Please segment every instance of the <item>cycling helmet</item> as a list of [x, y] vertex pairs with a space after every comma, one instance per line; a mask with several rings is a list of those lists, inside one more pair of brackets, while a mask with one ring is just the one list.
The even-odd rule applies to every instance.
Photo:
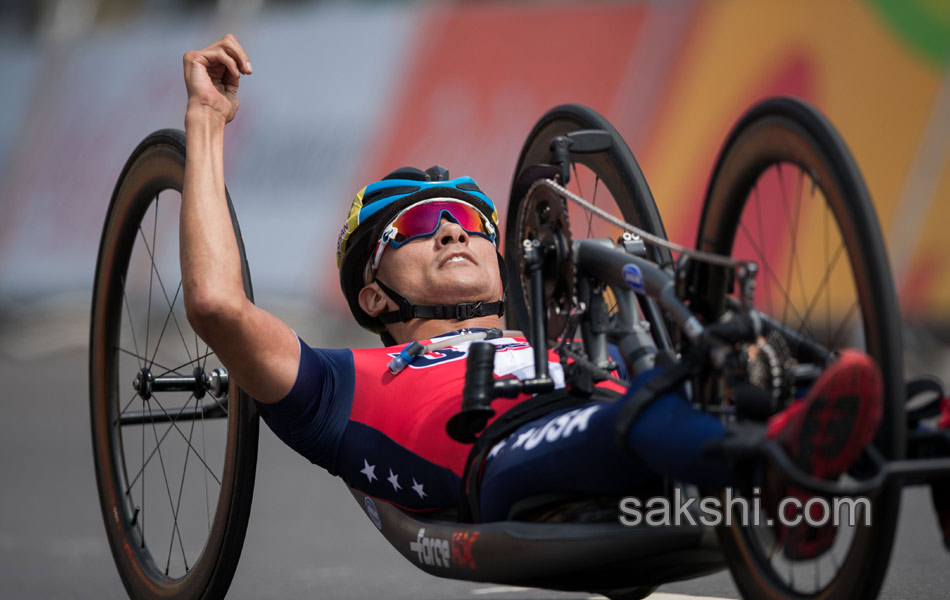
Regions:
[[[373, 276], [373, 280], [399, 305], [399, 309], [373, 317], [363, 311], [358, 302], [359, 291], [365, 286], [370, 275], [367, 266], [385, 227], [404, 209], [414, 204], [434, 198], [450, 198], [465, 201], [480, 211], [497, 230], [497, 212], [491, 199], [480, 190], [471, 177], [449, 178], [448, 170], [435, 165], [425, 171], [412, 167], [403, 167], [392, 172], [379, 181], [368, 185], [358, 192], [350, 207], [337, 241], [337, 262], [342, 290], [352, 313], [361, 326], [373, 332], [381, 334], [388, 346], [391, 339], [385, 333], [385, 324], [417, 318], [440, 319], [465, 319], [488, 314], [503, 314], [504, 301], [489, 303], [468, 303], [456, 305], [413, 305], [406, 299]], [[504, 288], [507, 288], [507, 272], [500, 254], [497, 254]], [[497, 251], [500, 236], [495, 234], [495, 243]]]

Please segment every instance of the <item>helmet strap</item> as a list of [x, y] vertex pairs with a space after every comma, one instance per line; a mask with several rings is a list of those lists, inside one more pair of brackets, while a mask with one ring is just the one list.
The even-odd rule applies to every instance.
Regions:
[[502, 316], [504, 312], [504, 299], [494, 302], [473, 302], [457, 304], [425, 305], [414, 305], [406, 298], [382, 282], [374, 274], [373, 281], [382, 289], [384, 293], [398, 305], [399, 309], [379, 314], [377, 318], [384, 324], [409, 321], [416, 318], [424, 319], [451, 320], [464, 320], [484, 316]]

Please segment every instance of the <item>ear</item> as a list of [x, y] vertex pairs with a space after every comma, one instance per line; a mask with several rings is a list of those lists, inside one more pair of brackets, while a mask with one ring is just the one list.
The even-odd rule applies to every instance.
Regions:
[[358, 301], [360, 306], [364, 312], [373, 317], [377, 316], [388, 308], [388, 296], [386, 296], [375, 282], [367, 285], [361, 289], [358, 295]]

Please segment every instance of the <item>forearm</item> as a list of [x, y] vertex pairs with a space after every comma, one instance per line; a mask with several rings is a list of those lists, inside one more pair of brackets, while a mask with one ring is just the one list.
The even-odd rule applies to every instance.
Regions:
[[291, 329], [274, 316], [254, 306], [245, 296], [238, 245], [226, 199], [223, 168], [224, 126], [233, 119], [238, 109], [237, 93], [241, 74], [250, 74], [251, 67], [246, 53], [233, 35], [229, 34], [204, 49], [187, 51], [182, 58], [188, 101], [185, 122], [187, 143], [185, 172], [180, 215], [180, 256], [184, 302], [188, 319], [196, 333], [206, 342], [244, 390], [261, 402], [274, 402], [285, 396], [294, 385], [299, 363], [299, 343]]
[[226, 201], [223, 167], [223, 148], [225, 121], [221, 116], [199, 106], [189, 106], [185, 120], [187, 144], [185, 173], [180, 216], [180, 254], [184, 300], [190, 314], [197, 313], [201, 314], [238, 306], [244, 299], [239, 253]]

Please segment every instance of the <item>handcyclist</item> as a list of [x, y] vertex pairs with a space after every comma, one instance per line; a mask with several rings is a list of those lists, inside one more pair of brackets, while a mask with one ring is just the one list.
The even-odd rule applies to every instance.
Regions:
[[[184, 74], [188, 96], [186, 116], [187, 153], [180, 225], [183, 294], [189, 321], [241, 385], [257, 401], [263, 418], [276, 434], [299, 453], [369, 495], [415, 512], [456, 506], [460, 502], [461, 475], [470, 447], [448, 437], [445, 423], [459, 409], [469, 341], [450, 341], [448, 337], [474, 333], [496, 346], [495, 375], [533, 376], [533, 352], [521, 333], [501, 332], [504, 291], [495, 205], [469, 177], [452, 179], [443, 169], [400, 169], [357, 192], [336, 245], [342, 289], [357, 323], [381, 335], [385, 348], [328, 350], [311, 348], [285, 323], [245, 299], [237, 248], [224, 195], [223, 140], [225, 127], [236, 115], [239, 78], [253, 72], [247, 54], [231, 34], [206, 48], [184, 54]], [[652, 403], [622, 439], [628, 452], [619, 452], [612, 429], [623, 400], [597, 400], [560, 410], [527, 423], [493, 447], [485, 463], [481, 485], [481, 511], [483, 520], [505, 519], [519, 500], [555, 492], [580, 494], [626, 492], [657, 474], [713, 489], [733, 484], [736, 475], [721, 458], [705, 454], [703, 448], [727, 435], [720, 420], [692, 408], [683, 395], [675, 391]], [[835, 477], [847, 469], [873, 437], [881, 417], [881, 377], [875, 362], [859, 352], [845, 352], [817, 381], [804, 399], [769, 420], [767, 436], [780, 440], [797, 463], [817, 477]], [[448, 347], [419, 356], [396, 375], [387, 366], [408, 343], [448, 340]], [[494, 402], [499, 415], [523, 401], [525, 397]], [[643, 385], [656, 371], [639, 374], [627, 394]], [[551, 362], [552, 376], [564, 386], [558, 363]], [[802, 539], [801, 554], [816, 552]]]

